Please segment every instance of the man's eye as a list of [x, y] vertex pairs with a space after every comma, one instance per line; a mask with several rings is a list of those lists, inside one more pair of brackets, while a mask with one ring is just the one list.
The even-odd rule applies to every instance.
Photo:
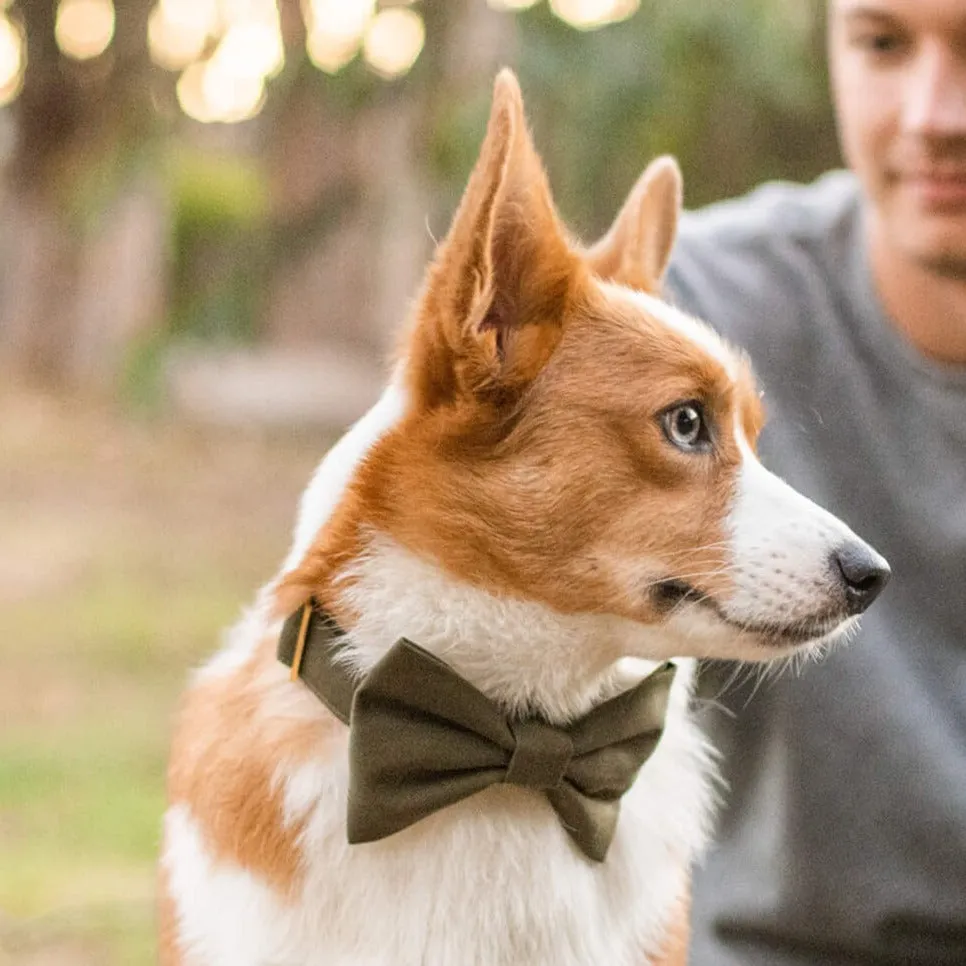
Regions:
[[854, 37], [852, 42], [856, 46], [870, 53], [878, 55], [887, 55], [896, 53], [902, 49], [903, 41], [899, 34], [879, 31], [859, 34]]
[[705, 449], [710, 440], [707, 423], [701, 405], [695, 401], [679, 404], [665, 411], [662, 415], [661, 420], [665, 435], [672, 444], [686, 452]]

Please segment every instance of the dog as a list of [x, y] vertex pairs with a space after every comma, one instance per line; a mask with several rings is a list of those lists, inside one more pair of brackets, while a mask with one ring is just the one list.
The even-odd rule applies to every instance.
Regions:
[[[414, 305], [393, 376], [379, 401], [326, 456], [306, 489], [288, 559], [189, 687], [173, 738], [161, 865], [161, 963], [168, 966], [632, 966], [661, 962], [672, 923], [687, 898], [691, 865], [709, 840], [715, 794], [712, 757], [691, 711], [696, 658], [764, 661], [823, 646], [849, 630], [889, 577], [887, 563], [840, 522], [766, 471], [754, 453], [764, 415], [749, 362], [708, 328], [659, 297], [681, 206], [681, 176], [670, 157], [650, 163], [605, 237], [583, 247], [562, 227], [526, 123], [520, 89], [511, 72], [498, 75], [485, 141], [448, 234], [438, 248]], [[426, 777], [408, 736], [412, 714], [385, 723], [397, 697], [374, 698], [376, 679], [434, 707], [443, 690], [457, 687], [456, 716], [479, 706], [517, 746], [480, 751], [509, 756], [496, 779], [412, 819], [397, 820], [396, 806], [355, 802], [378, 786], [394, 802]], [[637, 755], [619, 792], [576, 791], [570, 776], [582, 723], [610, 712], [629, 695], [645, 697], [650, 722], [617, 748]], [[457, 742], [485, 743], [459, 725], [444, 738], [444, 760]], [[304, 661], [323, 660], [322, 686], [308, 686]], [[333, 699], [325, 675], [349, 690]], [[583, 794], [579, 821], [566, 809]]]

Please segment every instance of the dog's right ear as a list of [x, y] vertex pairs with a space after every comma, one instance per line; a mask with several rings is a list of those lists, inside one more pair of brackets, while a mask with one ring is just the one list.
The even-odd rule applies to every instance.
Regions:
[[568, 241], [554, 209], [547, 179], [527, 128], [521, 93], [514, 74], [505, 68], [496, 79], [491, 112], [482, 148], [449, 232], [430, 267], [407, 352], [418, 395], [431, 408], [466, 395], [495, 401], [511, 399], [539, 373], [559, 340], [565, 308], [576, 281], [586, 270]]
[[651, 162], [638, 180], [609, 231], [584, 254], [597, 276], [632, 288], [656, 294], [660, 292], [676, 235], [683, 194], [681, 173], [675, 158], [664, 155]]

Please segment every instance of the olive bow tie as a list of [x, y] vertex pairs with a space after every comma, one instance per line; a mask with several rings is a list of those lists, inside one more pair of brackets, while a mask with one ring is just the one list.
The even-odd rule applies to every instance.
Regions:
[[665, 663], [636, 686], [612, 698], [563, 728], [535, 718], [514, 718], [439, 659], [402, 637], [362, 680], [355, 680], [341, 656], [345, 637], [331, 617], [307, 605], [284, 623], [277, 655], [349, 729], [348, 841], [356, 844], [385, 838], [496, 783], [509, 783], [545, 793], [568, 834], [589, 858], [603, 862], [616, 828], [621, 797], [629, 788], [661, 738], [674, 667]]

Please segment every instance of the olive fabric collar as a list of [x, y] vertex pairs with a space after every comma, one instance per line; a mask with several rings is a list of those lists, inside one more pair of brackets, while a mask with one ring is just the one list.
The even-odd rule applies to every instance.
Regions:
[[333, 714], [350, 727], [349, 746], [348, 839], [351, 844], [381, 840], [496, 783], [510, 783], [544, 793], [573, 842], [592, 860], [603, 861], [616, 829], [621, 798], [656, 747], [662, 733], [675, 666], [667, 662], [634, 687], [605, 702], [564, 728], [536, 718], [510, 718], [499, 706], [435, 656], [402, 637], [362, 679], [354, 678], [344, 658], [346, 636], [331, 616], [308, 603], [284, 623], [277, 654]]

